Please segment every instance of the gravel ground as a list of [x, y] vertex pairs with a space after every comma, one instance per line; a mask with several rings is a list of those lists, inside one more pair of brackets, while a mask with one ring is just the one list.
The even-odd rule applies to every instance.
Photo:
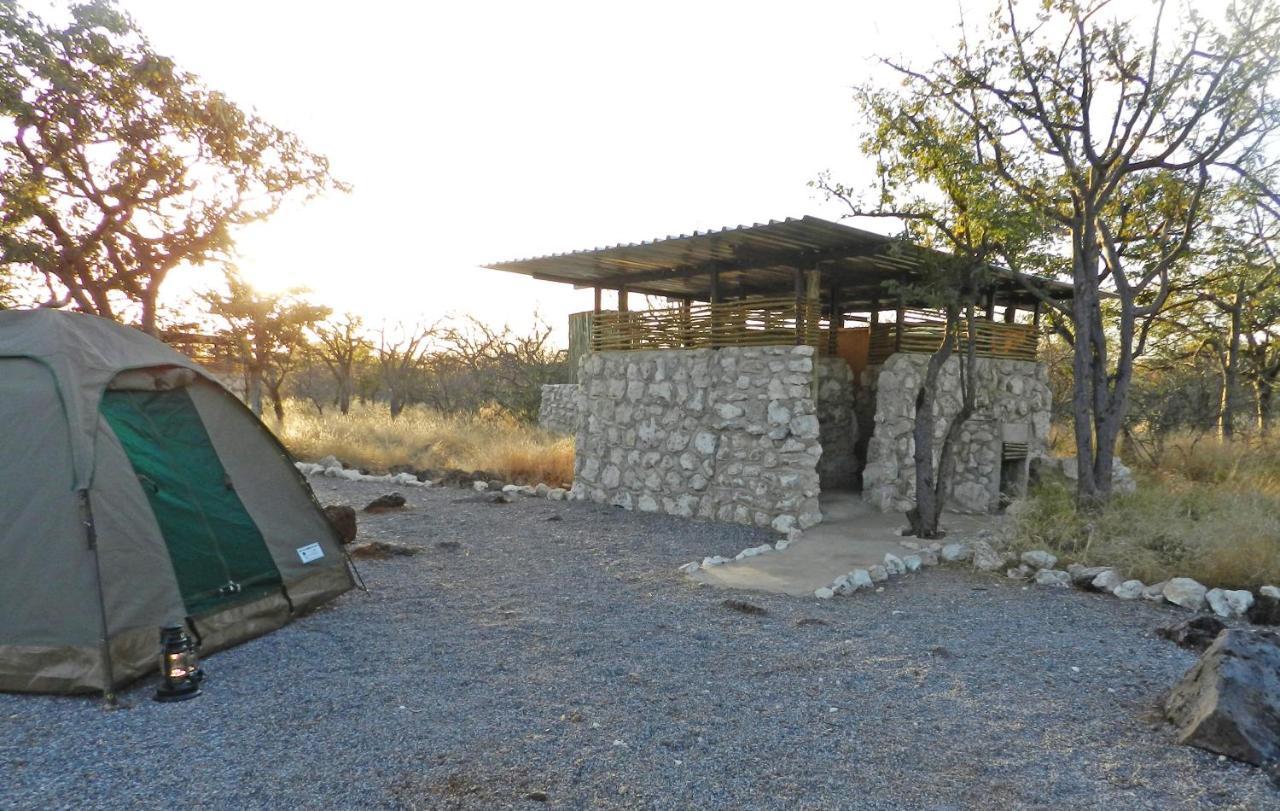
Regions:
[[[209, 658], [206, 694], [193, 702], [165, 705], [149, 701], [154, 679], [124, 692], [121, 710], [108, 711], [94, 699], [0, 695], [0, 806], [7, 808], [155, 807], [274, 808], [1123, 808], [1280, 807], [1280, 793], [1256, 770], [1177, 745], [1156, 711], [1160, 695], [1193, 663], [1195, 657], [1152, 635], [1174, 610], [937, 568], [892, 582], [883, 592], [827, 601], [729, 592], [691, 585], [674, 571], [678, 564], [770, 540], [753, 530], [539, 499], [494, 506], [463, 490], [411, 490], [406, 513], [361, 517], [361, 535], [420, 547], [419, 555], [359, 563], [369, 594], [354, 592], [282, 630]], [[321, 499], [360, 507], [386, 486], [317, 479]], [[767, 613], [748, 615], [721, 605], [728, 596], [746, 599]]]

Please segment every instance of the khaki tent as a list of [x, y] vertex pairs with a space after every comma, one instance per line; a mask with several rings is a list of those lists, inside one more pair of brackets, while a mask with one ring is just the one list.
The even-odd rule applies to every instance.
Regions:
[[157, 667], [160, 626], [186, 623], [209, 653], [278, 628], [295, 615], [348, 590], [353, 585], [337, 538], [288, 455], [262, 424], [235, 398], [192, 361], [142, 332], [92, 316], [42, 310], [0, 312], [0, 690], [47, 692], [108, 691]]

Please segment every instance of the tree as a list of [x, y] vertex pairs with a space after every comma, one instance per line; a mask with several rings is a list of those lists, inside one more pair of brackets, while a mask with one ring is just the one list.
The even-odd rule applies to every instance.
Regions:
[[[994, 280], [990, 262], [997, 257], [1014, 268], [1046, 238], [1049, 228], [1039, 213], [1017, 204], [1010, 193], [992, 189], [982, 167], [989, 152], [983, 131], [963, 122], [935, 115], [931, 110], [872, 87], [862, 87], [856, 97], [871, 127], [862, 149], [875, 158], [877, 180], [871, 200], [824, 175], [814, 185], [847, 205], [850, 217], [890, 218], [905, 223], [904, 243], [898, 250], [916, 252], [923, 271], [921, 278], [911, 285], [889, 284], [889, 293], [944, 313], [941, 345], [932, 353], [916, 393], [913, 431], [915, 487], [915, 504], [907, 515], [914, 536], [940, 538], [940, 519], [953, 479], [955, 444], [976, 406], [976, 346], [975, 303]], [[950, 417], [938, 407], [939, 380], [951, 358], [958, 353], [960, 404]], [[918, 245], [950, 252], [948, 260], [913, 248]]]
[[317, 340], [315, 351], [333, 376], [337, 389], [337, 405], [344, 416], [349, 413], [355, 382], [354, 375], [357, 364], [367, 357], [371, 345], [363, 333], [363, 320], [358, 316], [348, 313], [341, 320], [318, 324], [313, 331]]
[[926, 114], [950, 129], [975, 132], [983, 138], [980, 167], [993, 191], [1052, 223], [1069, 254], [1074, 299], [1066, 308], [1038, 293], [1060, 315], [1073, 346], [1073, 413], [1078, 470], [1077, 503], [1093, 509], [1109, 499], [1116, 442], [1124, 423], [1135, 358], [1143, 353], [1150, 329], [1168, 301], [1172, 275], [1186, 259], [1205, 219], [1204, 201], [1212, 186], [1230, 176], [1260, 178], [1278, 122], [1269, 89], [1280, 72], [1280, 14], [1272, 0], [1241, 0], [1228, 6], [1222, 31], [1194, 12], [1173, 32], [1160, 1], [1150, 31], [1140, 34], [1132, 23], [1106, 19], [1106, 0], [1050, 0], [1032, 5], [1022, 0], [1006, 0], [983, 40], [963, 35], [959, 47], [923, 71], [888, 62], [905, 80], [898, 105]]
[[255, 290], [232, 268], [226, 272], [226, 292], [209, 291], [203, 295], [211, 314], [225, 322], [229, 333], [240, 348], [241, 361], [245, 370], [247, 398], [254, 413], [262, 417], [262, 392], [265, 387], [272, 401], [277, 421], [285, 420], [281, 392], [286, 379], [304, 350], [307, 329], [328, 316], [330, 309], [305, 301], [305, 289], [297, 288], [278, 294], [265, 294]]
[[387, 389], [391, 419], [396, 419], [409, 402], [416, 374], [420, 370], [430, 346], [429, 341], [436, 335], [436, 328], [419, 325], [407, 329], [401, 325], [392, 328], [390, 336], [385, 325], [380, 332], [376, 354], [382, 381]]
[[331, 178], [327, 159], [306, 149], [296, 137], [244, 111], [153, 50], [131, 20], [108, 0], [72, 5], [68, 24], [59, 27], [21, 9], [11, 0], [0, 0], [0, 267], [19, 268], [45, 279], [52, 293], [47, 305], [65, 306], [115, 319], [127, 303], [137, 306], [139, 326], [155, 335], [159, 291], [171, 271], [182, 264], [198, 265], [229, 258], [236, 228], [271, 216], [285, 200], [345, 186]]

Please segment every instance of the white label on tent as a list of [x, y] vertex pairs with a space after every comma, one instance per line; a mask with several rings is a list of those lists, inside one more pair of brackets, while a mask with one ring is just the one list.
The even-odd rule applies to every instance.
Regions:
[[324, 553], [319, 543], [313, 543], [297, 548], [296, 551], [302, 563], [308, 563], [323, 557]]

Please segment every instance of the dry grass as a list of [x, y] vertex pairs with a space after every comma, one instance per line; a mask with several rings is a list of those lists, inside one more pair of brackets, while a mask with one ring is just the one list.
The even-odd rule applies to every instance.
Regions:
[[1159, 465], [1136, 470], [1139, 486], [1136, 494], [1117, 498], [1098, 516], [1075, 515], [1072, 490], [1062, 482], [1040, 486], [1013, 524], [1017, 544], [1021, 548], [1039, 547], [1053, 549], [1066, 559], [1092, 565], [1115, 565], [1148, 584], [1176, 576], [1189, 576], [1213, 586], [1247, 588], [1280, 583], [1280, 443], [1239, 441], [1227, 446], [1215, 439], [1183, 437], [1169, 443]]
[[334, 409], [321, 416], [302, 401], [290, 401], [287, 405], [284, 426], [272, 426], [284, 444], [299, 459], [316, 460], [332, 454], [347, 464], [384, 472], [399, 465], [417, 469], [456, 468], [468, 471], [485, 470], [513, 483], [545, 483], [557, 485], [573, 481], [573, 438], [545, 432], [516, 418], [499, 407], [487, 407], [467, 415], [446, 415], [418, 406], [408, 408], [393, 421], [385, 404], [355, 404], [346, 417]]

